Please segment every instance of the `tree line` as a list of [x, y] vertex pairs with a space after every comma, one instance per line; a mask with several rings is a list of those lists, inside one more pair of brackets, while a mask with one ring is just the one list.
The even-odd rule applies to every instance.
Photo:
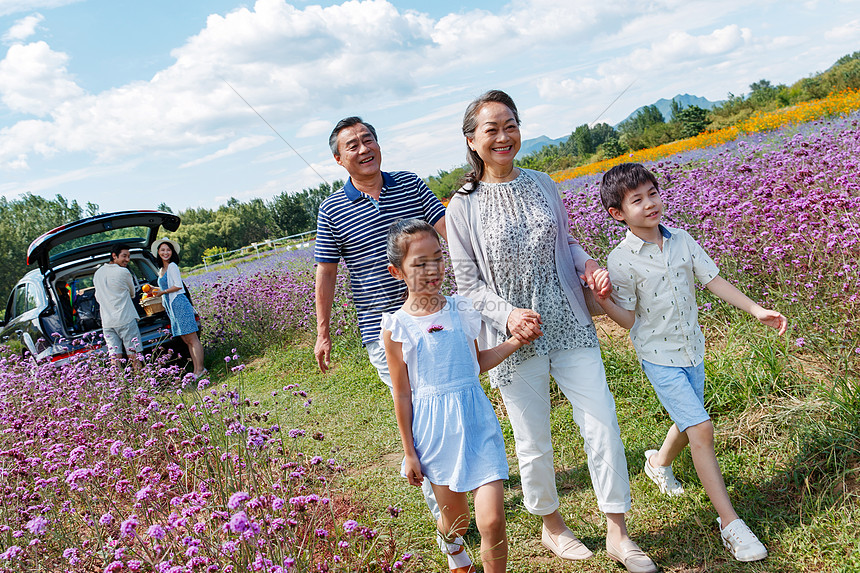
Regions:
[[[214, 209], [203, 208], [187, 209], [178, 213], [182, 223], [176, 232], [169, 234], [169, 237], [179, 242], [182, 247], [182, 265], [200, 265], [205, 250], [216, 248], [228, 251], [266, 240], [289, 236], [315, 229], [319, 206], [326, 197], [344, 185], [344, 180], [338, 180], [331, 184], [322, 183], [316, 187], [304, 189], [297, 193], [284, 192], [267, 201], [257, 198], [244, 203], [232, 197], [226, 204]], [[158, 209], [169, 211], [169, 206], [162, 204]]]
[[[614, 127], [604, 123], [592, 125], [584, 124], [576, 127], [565, 141], [557, 145], [549, 145], [515, 160], [517, 166], [551, 173], [618, 156], [641, 149], [653, 147], [681, 139], [692, 137], [709, 130], [714, 131], [735, 125], [747, 119], [757, 112], [766, 112], [808, 101], [825, 97], [831, 93], [852, 89], [860, 89], [860, 51], [842, 57], [827, 70], [802, 79], [789, 86], [783, 84], [775, 85], [764, 79], [751, 84], [749, 94], [736, 96], [730, 93], [725, 101], [709, 110], [693, 105], [685, 107], [673, 99], [669, 119], [665, 118], [660, 110], [654, 105], [643, 107], [633, 116]], [[440, 170], [436, 175], [427, 178], [428, 186], [441, 198], [449, 197], [461, 184], [462, 177], [469, 170], [466, 165], [448, 171]]]
[[8, 296], [16, 282], [27, 272], [26, 257], [27, 249], [32, 240], [49, 230], [70, 222], [98, 213], [98, 206], [88, 202], [84, 208], [75, 201], [69, 202], [59, 194], [55, 199], [48, 199], [35, 195], [27, 194], [20, 198], [11, 201], [0, 196], [0, 298], [0, 314], [3, 314]]

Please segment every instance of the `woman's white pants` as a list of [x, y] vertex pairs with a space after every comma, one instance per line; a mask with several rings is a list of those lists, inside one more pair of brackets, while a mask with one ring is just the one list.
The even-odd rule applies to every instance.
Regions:
[[573, 407], [573, 416], [582, 436], [591, 479], [600, 510], [605, 513], [626, 513], [630, 508], [630, 487], [625, 454], [616, 414], [614, 400], [608, 388], [599, 346], [565, 350], [551, 351], [548, 356], [538, 356], [517, 365], [511, 384], [499, 388], [513, 429], [524, 497], [524, 505], [530, 513], [541, 516], [551, 514], [559, 508], [550, 427], [550, 374]]

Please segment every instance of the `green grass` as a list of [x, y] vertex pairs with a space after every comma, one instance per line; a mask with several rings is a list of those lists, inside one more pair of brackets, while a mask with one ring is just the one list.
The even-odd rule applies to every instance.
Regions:
[[[673, 466], [688, 493], [678, 498], [663, 498], [642, 470], [644, 450], [658, 446], [671, 423], [639, 367], [634, 353], [622, 335], [603, 341], [604, 360], [626, 448], [633, 503], [627, 522], [632, 536], [665, 571], [860, 571], [860, 542], [855, 523], [860, 522], [860, 394], [855, 376], [819, 376], [827, 367], [810, 368], [810, 357], [795, 355], [798, 350], [738, 313], [729, 313], [709, 326], [707, 405], [715, 421], [717, 453], [734, 507], [766, 544], [771, 554], [764, 562], [745, 564], [734, 561], [721, 546], [713, 509], [698, 480], [687, 449]], [[333, 370], [325, 375], [318, 372], [310, 344], [270, 349], [250, 362], [243, 375], [247, 397], [281, 409], [290, 426], [323, 432], [326, 440], [311, 443], [308, 453], [338, 458], [347, 468], [336, 488], [349, 506], [392, 531], [425, 560], [421, 570], [446, 570], [433, 540], [434, 526], [419, 491], [399, 476], [401, 450], [390, 397], [357, 342], [336, 341]], [[487, 392], [500, 415], [511, 467], [511, 478], [506, 484], [506, 508], [510, 545], [509, 570], [527, 572], [572, 571], [622, 571], [604, 553], [605, 524], [591, 487], [579, 433], [570, 416], [570, 406], [555, 390], [552, 417], [557, 484], [561, 495], [561, 511], [570, 527], [596, 555], [582, 563], [567, 563], [552, 557], [540, 544], [540, 520], [524, 511], [511, 430], [496, 390]], [[275, 399], [270, 394], [288, 384], [299, 384], [313, 401], [307, 410], [300, 400]], [[473, 525], [465, 539], [473, 551], [478, 547], [479, 537]], [[390, 504], [405, 510], [396, 520], [386, 512]]]

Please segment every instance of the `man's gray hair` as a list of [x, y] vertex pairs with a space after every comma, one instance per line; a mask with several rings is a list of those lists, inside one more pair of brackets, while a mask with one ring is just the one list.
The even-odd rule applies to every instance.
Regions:
[[339, 157], [339, 154], [337, 138], [340, 131], [349, 127], [360, 124], [365, 126], [373, 136], [374, 140], [378, 143], [378, 139], [376, 131], [374, 127], [357, 116], [352, 116], [343, 119], [338, 122], [332, 131], [329, 138], [329, 144], [332, 152], [335, 157]]

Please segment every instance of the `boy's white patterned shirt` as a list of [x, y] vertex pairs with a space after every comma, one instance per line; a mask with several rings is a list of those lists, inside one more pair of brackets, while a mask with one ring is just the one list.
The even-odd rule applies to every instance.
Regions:
[[697, 304], [695, 290], [695, 278], [705, 285], [719, 275], [719, 270], [714, 262], [694, 239], [684, 230], [667, 228], [661, 224], [660, 229], [664, 237], [662, 250], [655, 244], [644, 241], [628, 230], [625, 239], [609, 254], [607, 264], [613, 288], [612, 299], [622, 308], [635, 311], [635, 322], [630, 332], [631, 341], [640, 359], [659, 365], [672, 366], [694, 366], [704, 361], [705, 341], [697, 320]]

